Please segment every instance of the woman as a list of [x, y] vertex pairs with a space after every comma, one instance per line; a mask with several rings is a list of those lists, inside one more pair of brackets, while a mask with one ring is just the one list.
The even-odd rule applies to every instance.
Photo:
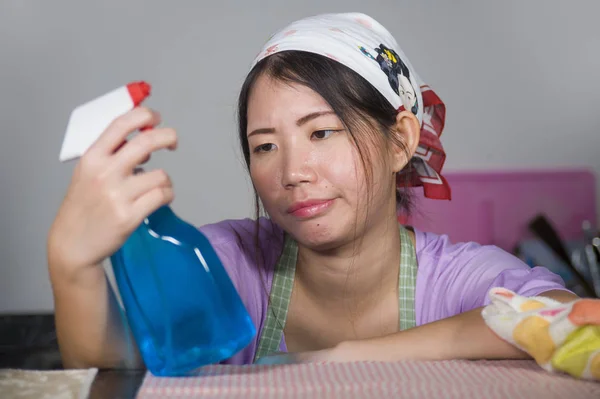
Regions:
[[[363, 14], [321, 15], [297, 21], [272, 37], [260, 53], [240, 92], [238, 133], [257, 197], [270, 217], [251, 220], [232, 220], [201, 227], [217, 251], [259, 331], [257, 339], [226, 362], [245, 365], [277, 351], [293, 353], [296, 361], [327, 360], [361, 360], [521, 358], [528, 356], [496, 336], [484, 323], [480, 309], [488, 303], [487, 293], [491, 287], [505, 287], [524, 296], [542, 295], [564, 302], [578, 298], [565, 289], [560, 278], [543, 268], [532, 269], [499, 248], [471, 243], [451, 244], [446, 237], [407, 228], [397, 223], [398, 211], [409, 212], [411, 202], [405, 188], [422, 185], [428, 198], [449, 199], [449, 188], [440, 173], [445, 156], [438, 137], [443, 127], [445, 107], [433, 91], [423, 84], [392, 36], [378, 22]], [[133, 170], [156, 150], [177, 147], [176, 131], [166, 127], [149, 130], [122, 145], [129, 132], [161, 122], [158, 113], [140, 107], [117, 119], [79, 161], [67, 194], [48, 236], [49, 269], [54, 290], [57, 332], [65, 365], [75, 367], [116, 367], [126, 362], [126, 330], [122, 325], [100, 263], [122, 245], [130, 233], [151, 212], [174, 199], [169, 177], [161, 170], [134, 175]]]

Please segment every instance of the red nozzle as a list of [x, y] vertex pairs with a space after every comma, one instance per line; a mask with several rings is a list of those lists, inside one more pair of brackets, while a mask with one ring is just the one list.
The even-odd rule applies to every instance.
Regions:
[[144, 99], [150, 95], [151, 90], [151, 86], [147, 83], [143, 81], [133, 82], [127, 85], [127, 88], [134, 104], [134, 106], [138, 106]]

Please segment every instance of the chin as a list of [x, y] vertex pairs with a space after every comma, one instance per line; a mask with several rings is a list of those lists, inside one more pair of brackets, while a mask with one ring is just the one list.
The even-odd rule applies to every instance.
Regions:
[[354, 234], [354, 230], [351, 224], [331, 217], [333, 215], [329, 215], [324, 217], [301, 221], [294, 221], [285, 225], [284, 229], [287, 231], [302, 245], [315, 250], [327, 250], [336, 248], [352, 238]]

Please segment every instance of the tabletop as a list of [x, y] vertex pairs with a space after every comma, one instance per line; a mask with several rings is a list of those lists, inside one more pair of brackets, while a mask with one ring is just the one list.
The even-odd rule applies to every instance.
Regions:
[[90, 388], [88, 399], [132, 399], [136, 398], [137, 392], [143, 381], [146, 374], [146, 370], [99, 370]]
[[578, 380], [566, 375], [548, 373], [531, 360], [463, 361], [455, 360], [438, 362], [410, 361], [389, 363], [381, 362], [323, 363], [268, 366], [209, 366], [202, 368], [194, 377], [174, 378], [155, 377], [145, 371], [99, 371], [91, 387], [89, 398], [130, 398], [143, 399], [166, 398], [312, 398], [364, 398], [368, 397], [435, 398], [519, 399], [532, 397], [581, 399], [600, 398], [600, 382]]
[[50, 370], [0, 369], [0, 397], [35, 399], [42, 397], [79, 398], [117, 398], [130, 399], [237, 398], [241, 399], [266, 398], [380, 398], [515, 399], [539, 397], [546, 399], [575, 399], [600, 398], [600, 381], [579, 380], [563, 374], [549, 373], [538, 366], [534, 361], [522, 360], [491, 361], [485, 360], [473, 361], [454, 360], [448, 361], [357, 362], [347, 363], [316, 363], [277, 365], [230, 366], [220, 365], [207, 366], [186, 377], [157, 377], [144, 370], [108, 370], [86, 369]]

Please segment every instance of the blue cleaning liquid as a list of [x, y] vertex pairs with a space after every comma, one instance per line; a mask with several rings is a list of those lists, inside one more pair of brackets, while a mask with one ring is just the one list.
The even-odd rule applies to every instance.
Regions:
[[217, 363], [232, 356], [249, 344], [257, 332], [237, 292], [217, 255], [206, 237], [196, 228], [177, 217], [170, 207], [164, 206], [153, 213], [133, 233], [122, 247], [111, 258], [116, 280], [123, 302], [127, 318], [147, 369], [156, 376], [181, 376], [188, 375], [201, 366]]

